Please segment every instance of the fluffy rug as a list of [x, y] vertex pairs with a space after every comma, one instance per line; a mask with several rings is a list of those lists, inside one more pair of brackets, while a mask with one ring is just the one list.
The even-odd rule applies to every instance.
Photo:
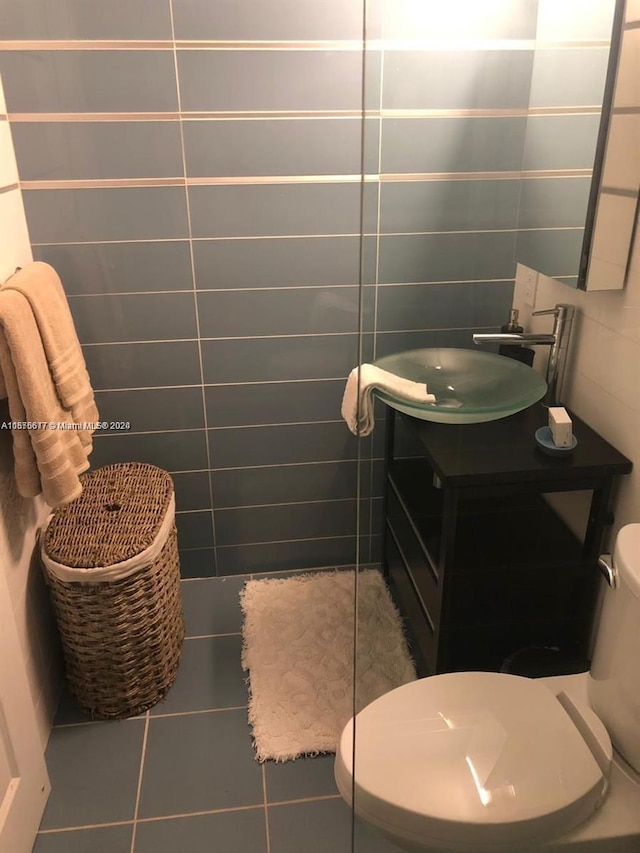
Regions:
[[[240, 598], [244, 616], [242, 665], [249, 673], [249, 715], [258, 760], [286, 761], [301, 755], [335, 751], [341, 731], [353, 714], [354, 649], [353, 644], [355, 575], [352, 570], [309, 574], [282, 579], [272, 578], [246, 582]], [[358, 613], [356, 711], [389, 691], [416, 678], [415, 669], [408, 652], [400, 617], [379, 570], [363, 570], [358, 575]]]

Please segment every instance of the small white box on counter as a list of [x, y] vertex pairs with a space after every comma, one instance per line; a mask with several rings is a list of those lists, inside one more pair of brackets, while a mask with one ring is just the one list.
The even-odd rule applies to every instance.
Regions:
[[549, 407], [549, 426], [552, 436], [554, 444], [558, 447], [570, 447], [572, 443], [572, 422], [570, 417], [564, 407]]

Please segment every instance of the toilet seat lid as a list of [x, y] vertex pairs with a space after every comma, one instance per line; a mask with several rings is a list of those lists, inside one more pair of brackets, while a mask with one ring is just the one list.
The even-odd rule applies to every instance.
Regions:
[[[356, 718], [355, 810], [360, 816], [383, 828], [398, 830], [404, 837], [448, 844], [453, 849], [489, 850], [520, 843], [541, 841], [572, 829], [597, 809], [606, 790], [611, 745], [603, 725], [589, 708], [583, 708], [577, 725], [551, 690], [541, 682], [507, 674], [466, 672], [435, 676], [406, 684], [368, 705]], [[341, 788], [339, 765], [351, 776], [352, 720], [341, 736], [335, 775]]]

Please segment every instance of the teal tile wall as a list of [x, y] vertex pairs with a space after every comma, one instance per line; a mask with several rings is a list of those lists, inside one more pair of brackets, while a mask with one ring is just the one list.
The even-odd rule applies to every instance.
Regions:
[[2, 39], [171, 39], [171, 14], [168, 0], [154, 0], [153, 14], [149, 15], [149, 0], [111, 0], [107, 3], [101, 0], [14, 0], [2, 0], [0, 6], [2, 14]]
[[360, 230], [360, 188], [358, 182], [348, 183], [311, 183], [289, 184], [281, 183], [234, 186], [189, 186], [189, 198], [193, 238], [309, 235], [358, 234]]
[[[567, 276], [578, 239], [578, 209], [587, 184], [585, 177], [519, 180], [519, 170], [589, 168], [599, 117], [588, 109], [602, 69], [602, 50], [573, 50], [562, 87], [550, 85], [567, 50], [534, 56], [536, 1], [502, 3], [502, 15], [459, 16], [451, 6], [401, 0], [298, 0], [172, 0], [0, 0], [3, 39], [17, 41], [0, 59], [35, 258], [55, 265], [63, 279], [105, 419], [131, 422], [131, 430], [97, 436], [92, 463], [145, 460], [170, 470], [176, 482], [183, 570], [186, 577], [353, 563], [358, 542], [364, 562], [379, 557], [379, 503], [384, 434], [381, 418], [372, 437], [358, 443], [339, 417], [345, 375], [359, 361], [418, 346], [470, 346], [473, 329], [494, 329], [504, 322], [511, 299], [515, 262], [546, 253]], [[532, 91], [538, 106], [555, 105], [553, 113], [526, 117]], [[359, 531], [355, 521], [358, 478], [361, 498]], [[370, 180], [363, 186], [351, 178], [363, 169]], [[562, 110], [577, 103], [587, 105], [580, 115]], [[367, 51], [360, 49], [366, 12]], [[359, 115], [363, 98], [369, 113], [365, 123]]]
[[527, 171], [585, 169], [590, 170], [593, 166], [600, 119], [600, 111], [562, 115], [532, 115], [527, 118], [523, 164], [523, 168]]
[[46, 260], [55, 267], [64, 283], [67, 295], [112, 294], [186, 290], [192, 289], [190, 245], [188, 240], [171, 239], [166, 241], [78, 243], [50, 244], [35, 245], [33, 249], [35, 260]]
[[176, 39], [248, 40], [253, 39], [269, 40], [274, 39], [307, 40], [360, 39], [362, 35], [364, 0], [353, 0], [347, 3], [342, 0], [323, 0], [319, 2], [304, 3], [299, 0], [281, 0], [277, 2], [239, 3], [235, 0], [216, 0], [215, 4], [208, 0], [173, 0]]
[[584, 227], [585, 215], [591, 184], [591, 179], [587, 177], [574, 177], [550, 178], [533, 178], [522, 181], [519, 209], [519, 227], [524, 229], [537, 228], [560, 228], [569, 227], [580, 228]]
[[97, 122], [31, 122], [13, 124], [12, 133], [17, 155], [19, 173], [22, 180], [42, 180], [176, 177], [183, 173], [180, 127], [179, 121]]
[[201, 50], [179, 50], [178, 63], [182, 108], [188, 111], [313, 110], [318, 111], [359, 110], [362, 100], [362, 52], [357, 49], [330, 51], [275, 50], [271, 51], [249, 50], [223, 51]]
[[[350, 119], [307, 119], [270, 121], [266, 119], [255, 126], [244, 121], [195, 120], [184, 122], [184, 134], [187, 175], [196, 177], [207, 176], [308, 175], [340, 175], [359, 174], [361, 167], [360, 144], [362, 133], [361, 118]], [[332, 145], [326, 145], [326, 138], [331, 138]], [[248, 145], [249, 132], [252, 140]]]
[[596, 106], [602, 103], [609, 53], [606, 47], [585, 47], [579, 50], [553, 49], [540, 48], [536, 51], [532, 77], [530, 107], [569, 106]]
[[188, 236], [189, 228], [185, 193], [182, 187], [164, 186], [104, 188], [31, 190], [27, 187], [22, 191], [31, 241], [36, 244], [54, 244], [74, 242], [90, 243], [135, 240], [181, 239]]
[[519, 170], [522, 160], [522, 150], [526, 127], [526, 118], [522, 116], [444, 116], [419, 118], [420, 117], [385, 118], [382, 122], [382, 169], [383, 173], [422, 172], [463, 172]]
[[3, 84], [9, 113], [74, 113], [127, 111], [148, 112], [174, 111], [179, 107], [173, 56], [168, 50], [69, 50], [14, 50], [3, 52], [2, 63]]
[[528, 105], [533, 56], [533, 51], [509, 50], [409, 50], [385, 52], [382, 108], [389, 109], [525, 109]]
[[197, 287], [201, 289], [259, 288], [289, 287], [298, 285], [302, 282], [309, 286], [334, 285], [350, 285], [358, 280], [360, 261], [360, 240], [358, 236], [341, 236], [337, 237], [303, 237], [294, 240], [277, 238], [256, 240], [248, 239], [205, 240], [194, 243], [194, 259]]

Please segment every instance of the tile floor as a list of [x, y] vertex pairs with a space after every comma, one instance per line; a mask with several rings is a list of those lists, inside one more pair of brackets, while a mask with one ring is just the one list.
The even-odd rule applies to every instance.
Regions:
[[281, 764], [255, 762], [246, 712], [247, 691], [240, 663], [242, 619], [237, 596], [247, 576], [182, 581], [182, 589], [187, 635], [178, 677], [166, 700], [141, 717], [117, 722], [88, 722], [66, 697], [62, 700], [48, 746], [46, 759], [53, 787], [33, 853], [350, 853], [397, 853], [396, 848], [363, 825], [357, 824], [352, 848], [351, 812], [338, 795], [333, 778], [333, 755], [302, 759]]

